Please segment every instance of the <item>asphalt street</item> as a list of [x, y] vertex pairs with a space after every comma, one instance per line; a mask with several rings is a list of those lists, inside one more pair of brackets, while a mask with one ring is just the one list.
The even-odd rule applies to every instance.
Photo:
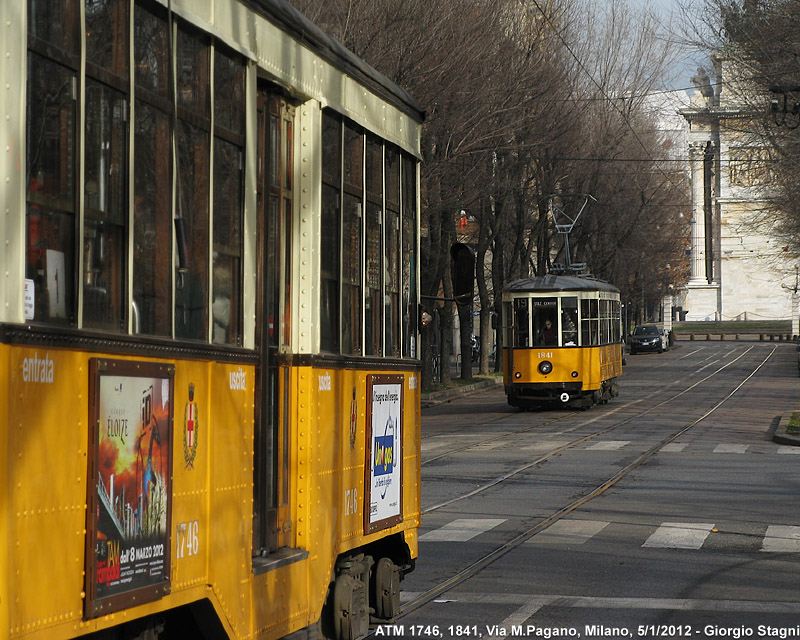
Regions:
[[664, 354], [629, 355], [617, 399], [584, 412], [562, 408], [528, 413], [507, 407], [501, 385], [423, 411], [422, 521], [417, 568], [403, 583], [404, 614], [394, 626], [375, 629], [377, 637], [642, 637], [800, 637], [800, 448], [776, 444], [771, 438], [782, 415], [800, 406], [795, 347], [791, 344], [684, 342]]

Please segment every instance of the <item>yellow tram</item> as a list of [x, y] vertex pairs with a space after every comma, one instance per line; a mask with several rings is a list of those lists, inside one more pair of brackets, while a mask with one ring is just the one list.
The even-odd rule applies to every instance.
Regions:
[[517, 407], [531, 407], [546, 404], [570, 405], [585, 408], [598, 403], [603, 403], [618, 395], [617, 379], [622, 373], [622, 341], [620, 317], [620, 297], [618, 289], [607, 283], [589, 276], [552, 274], [546, 276], [516, 280], [510, 283], [503, 291], [504, 365], [504, 383], [509, 405]]
[[340, 640], [363, 637], [371, 622], [390, 620], [398, 613], [400, 580], [415, 564], [420, 509], [418, 306], [420, 107], [406, 92], [375, 72], [280, 0], [29, 0], [0, 3], [3, 34], [0, 221], [2, 280], [0, 289], [0, 459], [3, 504], [0, 510], [0, 639], [107, 638], [303, 638], [320, 633]]

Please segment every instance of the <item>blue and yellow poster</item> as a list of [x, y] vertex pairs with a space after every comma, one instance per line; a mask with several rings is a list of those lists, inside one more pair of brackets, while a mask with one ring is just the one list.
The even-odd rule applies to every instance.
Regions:
[[368, 492], [368, 503], [366, 527], [368, 533], [391, 525], [402, 520], [402, 408], [403, 376], [373, 376], [368, 384], [369, 420]]

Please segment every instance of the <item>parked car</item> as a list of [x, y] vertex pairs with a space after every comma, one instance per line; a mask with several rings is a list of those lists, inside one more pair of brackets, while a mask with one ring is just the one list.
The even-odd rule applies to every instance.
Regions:
[[668, 350], [669, 346], [668, 336], [663, 329], [654, 324], [642, 325], [636, 327], [630, 337], [630, 352], [632, 355], [644, 351], [655, 351], [659, 353]]

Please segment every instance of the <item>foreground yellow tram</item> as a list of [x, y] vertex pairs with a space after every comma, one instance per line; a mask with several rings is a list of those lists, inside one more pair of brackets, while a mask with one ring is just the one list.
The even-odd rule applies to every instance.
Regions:
[[0, 638], [198, 638], [363, 637], [371, 622], [391, 620], [398, 612], [400, 580], [415, 565], [420, 508], [418, 307], [418, 162], [422, 109], [407, 93], [362, 63], [281, 0], [29, 0], [0, 3], [3, 32], [0, 221], [0, 476]]
[[598, 403], [603, 403], [618, 395], [617, 379], [622, 373], [622, 352], [619, 290], [609, 284], [588, 276], [551, 274], [547, 276], [517, 280], [509, 284], [503, 292], [504, 364], [504, 383], [508, 401], [511, 406], [526, 408], [549, 404], [566, 405], [585, 408]]

